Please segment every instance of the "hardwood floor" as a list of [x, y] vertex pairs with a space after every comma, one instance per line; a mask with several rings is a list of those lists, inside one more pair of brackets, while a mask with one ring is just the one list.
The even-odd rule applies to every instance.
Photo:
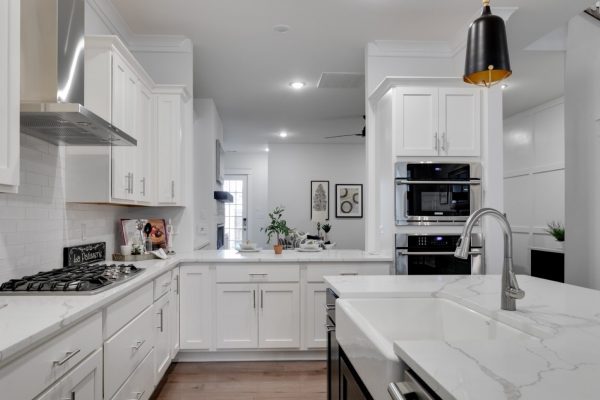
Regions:
[[168, 373], [163, 386], [153, 397], [157, 400], [271, 400], [277, 399], [294, 400], [325, 400], [327, 396], [326, 369], [326, 361], [299, 361], [297, 362], [222, 362], [200, 363], [175, 363]]

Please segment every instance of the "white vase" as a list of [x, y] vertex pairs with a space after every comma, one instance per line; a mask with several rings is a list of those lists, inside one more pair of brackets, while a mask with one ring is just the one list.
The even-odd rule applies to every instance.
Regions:
[[562, 250], [564, 251], [565, 243], [564, 241], [556, 241], [557, 245], [557, 249]]

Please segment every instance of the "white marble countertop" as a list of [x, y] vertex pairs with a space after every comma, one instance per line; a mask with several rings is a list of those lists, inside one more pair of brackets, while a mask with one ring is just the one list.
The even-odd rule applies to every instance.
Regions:
[[490, 317], [536, 336], [541, 340], [521, 341], [488, 340], [447, 342], [441, 341], [396, 341], [394, 347], [395, 353], [428, 384], [444, 400], [485, 400], [508, 399], [562, 400], [566, 399], [589, 400], [600, 398], [600, 292], [527, 276], [518, 276], [520, 287], [526, 291], [526, 298], [517, 302], [517, 312], [500, 311], [500, 276], [377, 276], [355, 277], [326, 277], [329, 286], [341, 297], [438, 297], [447, 298]]
[[178, 254], [166, 260], [155, 260], [132, 263], [139, 267], [145, 268], [144, 272], [129, 281], [94, 295], [70, 295], [66, 296], [48, 295], [0, 295], [0, 366], [15, 356], [69, 326], [91, 315], [95, 312], [123, 297], [183, 262], [217, 263], [238, 262], [365, 262], [391, 261], [391, 256], [371, 255], [359, 250], [331, 250], [315, 253], [284, 252], [281, 256], [274, 255], [273, 251], [265, 251], [258, 253], [239, 254], [234, 251], [220, 251], [202, 250], [184, 254]]

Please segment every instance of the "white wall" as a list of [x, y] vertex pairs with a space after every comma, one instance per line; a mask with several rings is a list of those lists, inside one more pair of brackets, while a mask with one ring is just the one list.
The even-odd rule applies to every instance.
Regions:
[[510, 117], [504, 121], [504, 182], [505, 210], [513, 229], [515, 270], [519, 273], [530, 274], [530, 247], [557, 249], [558, 243], [545, 232], [546, 224], [552, 221], [565, 223], [565, 150], [564, 99], [560, 98]]
[[[364, 219], [336, 219], [335, 214], [335, 184], [364, 184], [366, 175], [365, 162], [365, 145], [343, 144], [271, 144], [270, 148], [268, 164], [269, 175], [268, 180], [268, 198], [269, 210], [280, 205], [286, 208], [285, 216], [289, 226], [308, 232], [316, 232], [316, 225], [310, 221], [310, 180], [330, 180], [330, 218], [329, 223], [333, 226], [330, 235], [331, 240], [337, 243], [339, 248], [349, 248], [364, 249], [365, 243]], [[363, 199], [367, 192], [363, 191]]]
[[266, 238], [260, 228], [266, 226], [268, 209], [268, 154], [265, 152], [257, 153], [227, 152], [225, 159], [225, 174], [247, 175], [248, 179], [248, 240], [257, 243], [261, 248], [266, 246]]
[[565, 120], [566, 132], [565, 177], [566, 209], [565, 278], [566, 282], [596, 289], [600, 289], [600, 195], [600, 77], [600, 48], [598, 44], [600, 37], [600, 23], [584, 14], [573, 18], [568, 25], [565, 88]]

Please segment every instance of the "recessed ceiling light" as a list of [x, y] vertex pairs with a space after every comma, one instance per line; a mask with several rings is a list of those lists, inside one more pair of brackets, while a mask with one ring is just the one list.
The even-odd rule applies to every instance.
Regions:
[[502, 91], [503, 90], [508, 88], [508, 84], [502, 84], [501, 87]]
[[282, 138], [286, 138], [288, 135], [288, 133], [284, 131], [283, 131], [279, 133], [279, 136]]
[[265, 150], [265, 152], [269, 152], [270, 151], [269, 147], [266, 147]]
[[293, 81], [295, 82], [290, 82], [289, 85], [291, 87], [294, 89], [299, 90], [305, 87], [305, 82], [297, 81]]
[[278, 24], [273, 27], [273, 30], [278, 33], [286, 33], [290, 31], [291, 29], [292, 28], [288, 25], [282, 24]]

